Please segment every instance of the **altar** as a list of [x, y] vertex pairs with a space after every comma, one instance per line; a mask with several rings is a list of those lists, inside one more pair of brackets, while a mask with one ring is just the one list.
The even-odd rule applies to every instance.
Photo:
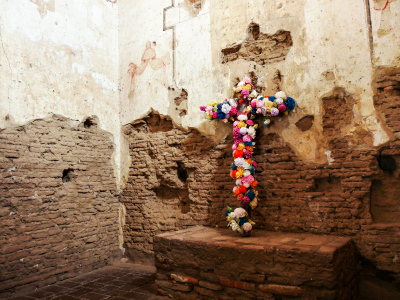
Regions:
[[154, 247], [156, 255], [157, 283], [159, 293], [177, 299], [353, 299], [357, 292], [357, 283], [356, 279], [358, 263], [358, 254], [351, 238], [332, 235], [317, 235], [305, 233], [292, 233], [274, 232], [259, 230], [255, 231], [251, 237], [244, 238], [239, 236], [231, 230], [227, 229], [197, 226], [188, 229], [157, 235], [155, 239]]

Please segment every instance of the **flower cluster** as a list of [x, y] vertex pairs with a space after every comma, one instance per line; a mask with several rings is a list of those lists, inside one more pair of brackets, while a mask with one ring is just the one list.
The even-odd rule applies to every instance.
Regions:
[[237, 208], [234, 210], [228, 206], [228, 210], [227, 210], [225, 215], [226, 215], [228, 223], [228, 227], [231, 227], [233, 231], [235, 231], [241, 234], [245, 233], [243, 232], [248, 232], [252, 230], [252, 225], [256, 224], [248, 218], [248, 215], [245, 209], [241, 208]]
[[[295, 109], [296, 104], [294, 99], [286, 96], [284, 92], [280, 91], [273, 96], [259, 95], [252, 84], [250, 78], [244, 77], [234, 88], [234, 98], [217, 101], [211, 101], [206, 105], [199, 108], [206, 113], [206, 119], [221, 119], [225, 122], [233, 122], [233, 135], [235, 139], [234, 144], [232, 147], [234, 160], [231, 166], [231, 177], [236, 180], [236, 185], [233, 189], [234, 195], [241, 204], [242, 207], [254, 209], [259, 204], [257, 199], [258, 193], [256, 189], [258, 183], [254, 177], [257, 164], [253, 159], [253, 152], [255, 145], [256, 130], [259, 126], [252, 121], [258, 116], [263, 116], [263, 123], [265, 128], [271, 123], [270, 118], [282, 115], [287, 115]], [[230, 227], [235, 231], [242, 233], [246, 231], [250, 231], [254, 223], [247, 219], [247, 213], [243, 215], [246, 210], [242, 208], [238, 208], [234, 211], [228, 207], [227, 217]], [[235, 213], [239, 210], [241, 214]]]
[[208, 102], [207, 106], [201, 106], [200, 109], [205, 112], [206, 116], [206, 119], [210, 120], [215, 119], [221, 119], [225, 121], [226, 122], [230, 121], [232, 122], [234, 121], [234, 117], [238, 112], [237, 108], [238, 104], [237, 105], [237, 100], [233, 99], [226, 99], [224, 100], [217, 101], [213, 100]]
[[233, 189], [233, 192], [239, 202], [241, 202], [245, 205], [249, 205], [252, 209], [256, 208], [258, 202], [256, 196], [257, 198], [258, 193], [255, 189], [258, 184], [254, 177], [255, 171], [257, 166], [256, 162], [252, 160], [253, 150], [256, 143], [252, 141], [256, 136], [256, 130], [258, 126], [252, 120], [248, 120], [247, 114], [246, 113], [238, 115], [238, 120], [233, 123], [234, 128], [233, 130], [233, 134], [235, 141], [232, 147], [233, 153], [234, 161], [231, 165], [231, 177], [236, 180], [236, 185]]

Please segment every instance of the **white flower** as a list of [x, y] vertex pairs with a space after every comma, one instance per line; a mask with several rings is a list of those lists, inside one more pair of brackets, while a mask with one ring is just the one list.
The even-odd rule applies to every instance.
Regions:
[[281, 98], [285, 99], [286, 98], [286, 94], [282, 91], [280, 91], [276, 93], [275, 96], [277, 98]]
[[[236, 218], [236, 214], [233, 212], [232, 211], [229, 215], [232, 219]], [[233, 220], [233, 222], [234, 222], [234, 221]]]
[[237, 86], [238, 87], [246, 85], [244, 84], [246, 83], [242, 81], [238, 83]]
[[247, 130], [247, 134], [249, 134], [251, 136], [255, 134], [256, 132], [254, 128], [255, 127], [249, 127]]
[[246, 172], [245, 170], [243, 176], [245, 177], [251, 175], [250, 171], [246, 170]]
[[229, 99], [229, 102], [231, 106], [233, 106], [237, 107], [238, 105], [238, 103], [233, 99]]
[[281, 98], [276, 98], [275, 101], [276, 104], [279, 105], [283, 103], [283, 99]]
[[247, 115], [243, 114], [241, 115], [239, 115], [238, 118], [239, 121], [246, 121], [247, 119]]
[[250, 183], [247, 183], [247, 182], [243, 184], [246, 188], [249, 188], [250, 187]]
[[244, 231], [248, 232], [248, 231], [252, 230], [252, 226], [249, 222], [245, 222], [247, 223], [244, 223], [242, 227]]
[[223, 104], [221, 110], [223, 112], [226, 114], [228, 114], [230, 112], [231, 108], [232, 107], [228, 104]]
[[246, 214], [246, 210], [242, 208], [238, 207], [240, 208], [236, 208], [234, 211], [235, 214], [237, 218], [240, 218], [245, 216]]
[[269, 125], [271, 121], [270, 119], [266, 119], [264, 122], [265, 125]]
[[238, 167], [242, 167], [244, 162], [245, 161], [243, 157], [238, 157], [240, 158], [236, 158], [234, 161], [235, 165]]
[[240, 227], [236, 222], [237, 221], [232, 220], [231, 224], [230, 225], [232, 229], [232, 230], [237, 231], [241, 228]]
[[236, 184], [237, 186], [241, 186], [242, 184], [242, 182], [240, 178], [236, 180]]
[[256, 90], [253, 90], [250, 95], [250, 97], [257, 97], [258, 94]]
[[247, 128], [245, 127], [241, 127], [240, 130], [241, 135], [245, 135], [247, 132]]
[[249, 170], [250, 164], [249, 163], [245, 161], [243, 164], [243, 168], [247, 170], [248, 168]]

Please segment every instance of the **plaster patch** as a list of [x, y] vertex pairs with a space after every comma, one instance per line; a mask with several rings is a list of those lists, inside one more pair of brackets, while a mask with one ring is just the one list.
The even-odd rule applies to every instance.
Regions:
[[116, 92], [117, 90], [116, 84], [110, 80], [109, 80], [107, 76], [103, 74], [93, 72], [92, 75], [92, 76], [96, 83], [100, 85], [104, 88], [108, 90], [110, 90]]

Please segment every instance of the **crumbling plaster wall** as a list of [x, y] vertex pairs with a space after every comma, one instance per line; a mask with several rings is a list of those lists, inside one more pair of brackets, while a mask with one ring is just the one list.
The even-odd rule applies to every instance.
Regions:
[[50, 0], [14, 0], [0, 2], [0, 111], [0, 128], [6, 128], [25, 124], [34, 119], [46, 117], [53, 114], [59, 114], [80, 121], [86, 117], [94, 115], [98, 117], [99, 127], [113, 134], [116, 150], [114, 158], [117, 178], [118, 178], [120, 129], [119, 122], [119, 105], [117, 96], [118, 44], [118, 25], [117, 6], [109, 1], [90, 0], [84, 1]]
[[[123, 0], [119, 2], [120, 29], [120, 83], [121, 122], [125, 124], [141, 117], [153, 108], [162, 114], [169, 115], [178, 123], [186, 127], [192, 126], [214, 135], [219, 131], [218, 124], [208, 124], [198, 112], [198, 107], [210, 99], [220, 99], [231, 96], [230, 88], [237, 77], [253, 70], [258, 79], [258, 84], [268, 93], [282, 88], [298, 100], [297, 114], [291, 117], [288, 126], [276, 129], [294, 148], [297, 153], [306, 160], [323, 162], [327, 160], [325, 152], [328, 150], [322, 137], [322, 118], [323, 110], [320, 99], [327, 95], [336, 87], [340, 87], [356, 97], [353, 108], [354, 124], [345, 130], [350, 133], [357, 127], [372, 132], [372, 144], [376, 146], [388, 141], [388, 132], [380, 125], [372, 99], [371, 77], [375, 66], [395, 64], [399, 55], [398, 50], [392, 50], [398, 43], [397, 21], [393, 20], [389, 22], [393, 28], [383, 36], [377, 34], [380, 15], [376, 7], [378, 0], [371, 1], [370, 8], [363, 0], [353, 1], [280, 0], [262, 1], [253, 0], [229, 1], [207, 1], [185, 0], [165, 1], [155, 0], [139, 4]], [[259, 24], [261, 33], [273, 35], [281, 29], [290, 32], [293, 43], [284, 60], [271, 61], [264, 64], [242, 58], [222, 64], [221, 50], [247, 40], [246, 29], [251, 22]], [[315, 115], [314, 130], [305, 132], [298, 130], [294, 125], [301, 117], [308, 115]], [[182, 115], [182, 109], [174, 100], [183, 89], [187, 94], [187, 111]], [[390, 3], [392, 19], [396, 17], [400, 5], [396, 0]], [[155, 68], [149, 66], [141, 68], [143, 60], [160, 60]], [[152, 55], [148, 56], [148, 44], [154, 51]], [[147, 24], [139, 33], [140, 24]], [[277, 71], [281, 80], [276, 81]], [[133, 72], [131, 62], [136, 65]]]
[[[138, 5], [125, 0], [119, 0], [120, 26], [125, 28], [120, 34], [120, 86], [121, 122], [126, 125], [127, 147], [133, 162], [126, 171], [127, 185], [122, 198], [127, 205], [126, 243], [129, 247], [151, 253], [154, 234], [197, 224], [196, 211], [207, 200], [208, 212], [201, 221], [205, 224], [215, 225], [226, 204], [235, 205], [235, 200], [231, 197], [228, 173], [231, 140], [230, 127], [218, 122], [205, 121], [198, 107], [210, 100], [217, 100], [232, 96], [231, 88], [243, 74], [250, 75], [258, 88], [267, 94], [283, 89], [297, 100], [296, 112], [285, 118], [279, 119], [267, 130], [261, 130], [255, 155], [259, 162], [260, 194], [263, 202], [255, 215], [259, 226], [273, 230], [304, 230], [320, 233], [344, 234], [353, 236], [365, 259], [369, 260], [379, 269], [399, 274], [396, 230], [398, 226], [397, 189], [391, 189], [387, 199], [381, 195], [398, 180], [398, 172], [386, 170], [383, 161], [389, 160], [389, 165], [398, 160], [399, 47], [400, 28], [399, 21], [400, 0], [347, 1], [309, 0], [241, 0], [235, 1], [197, 0], [151, 1]], [[183, 146], [168, 139], [171, 134], [189, 136], [193, 130], [178, 132], [179, 125], [198, 129], [214, 148], [207, 154], [202, 153], [203, 165], [193, 163], [187, 187], [191, 210], [182, 212], [179, 206], [180, 196], [163, 195], [158, 189], [167, 175], [180, 171], [178, 161], [190, 160], [190, 151], [184, 159], [180, 157]], [[154, 115], [151, 109], [172, 118], [176, 126], [150, 130]], [[172, 217], [151, 212], [153, 202], [171, 206]], [[212, 165], [216, 157], [226, 163], [226, 177]], [[201, 174], [208, 163], [209, 173], [204, 179]], [[177, 157], [172, 156], [163, 148], [176, 151]], [[141, 24], [147, 24], [142, 34], [138, 33]]]

